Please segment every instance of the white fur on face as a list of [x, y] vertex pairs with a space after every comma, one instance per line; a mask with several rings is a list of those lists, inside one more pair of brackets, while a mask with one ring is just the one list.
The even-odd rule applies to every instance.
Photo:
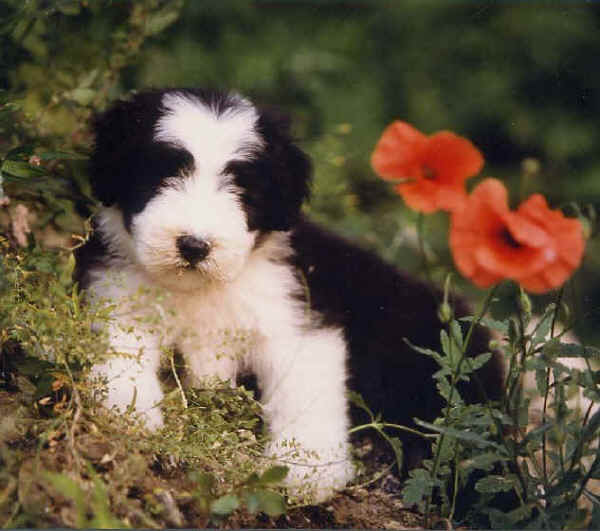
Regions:
[[[136, 261], [154, 278], [170, 288], [186, 290], [210, 281], [231, 281], [240, 273], [254, 244], [255, 234], [248, 232], [246, 216], [240, 202], [239, 191], [230, 181], [231, 177], [222, 174], [227, 162], [247, 158], [250, 149], [261, 145], [261, 140], [254, 127], [258, 118], [255, 109], [240, 98], [237, 106], [219, 114], [192, 97], [176, 93], [167, 95], [162, 99], [166, 112], [159, 120], [156, 127], [155, 139], [185, 148], [194, 157], [194, 168], [189, 175], [175, 176], [166, 182], [162, 190], [148, 202], [143, 211], [133, 216], [131, 228]], [[211, 250], [207, 258], [190, 270], [177, 250], [176, 241], [178, 237], [189, 235], [209, 242]]]
[[[196, 284], [204, 284], [208, 281], [231, 281], [239, 274], [254, 243], [255, 235], [247, 230], [245, 214], [239, 203], [238, 195], [229, 188], [217, 189], [216, 179], [207, 179], [194, 175], [167, 187], [151, 200], [140, 214], [134, 216], [131, 229], [134, 243], [136, 261], [157, 281], [175, 289], [190, 289]], [[186, 262], [180, 255], [176, 245], [177, 238], [184, 235], [190, 235], [208, 242], [210, 246], [210, 254], [192, 269], [188, 268]]]

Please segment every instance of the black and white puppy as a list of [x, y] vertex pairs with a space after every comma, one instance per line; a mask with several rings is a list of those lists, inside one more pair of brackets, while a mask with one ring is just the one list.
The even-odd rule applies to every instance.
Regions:
[[[191, 384], [213, 377], [233, 381], [247, 371], [256, 376], [271, 437], [266, 454], [290, 465], [287, 484], [297, 488], [308, 481], [316, 499], [322, 501], [353, 478], [348, 431], [351, 422], [346, 397], [346, 385], [362, 394], [369, 405], [391, 422], [411, 424], [413, 417], [434, 419], [442, 405], [430, 375], [437, 369], [429, 359], [409, 349], [403, 338], [421, 346], [437, 347], [441, 324], [437, 318], [438, 294], [372, 255], [308, 222], [299, 211], [309, 192], [311, 162], [292, 141], [287, 121], [272, 111], [259, 108], [237, 94], [191, 89], [147, 91], [118, 103], [95, 119], [96, 146], [91, 159], [92, 188], [104, 206], [96, 216], [94, 237], [78, 252], [77, 280], [93, 297], [110, 298], [116, 305], [109, 332], [114, 349], [129, 356], [114, 356], [94, 370], [109, 381], [106, 404], [124, 410], [133, 400], [151, 428], [159, 428], [164, 421], [158, 403], [163, 396], [157, 374], [162, 348], [175, 347], [183, 354]], [[498, 394], [502, 380], [501, 362], [495, 358], [479, 374], [492, 398]], [[476, 335], [474, 352], [487, 350], [485, 334]], [[476, 399], [475, 385], [467, 384], [464, 391], [467, 399]], [[297, 449], [293, 460], [286, 456], [292, 445]], [[457, 300], [458, 312], [466, 312], [464, 302]]]

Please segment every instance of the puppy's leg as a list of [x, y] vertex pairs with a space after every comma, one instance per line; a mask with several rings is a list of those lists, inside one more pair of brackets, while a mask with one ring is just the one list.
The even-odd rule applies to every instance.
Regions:
[[286, 481], [288, 485], [298, 493], [306, 493], [316, 501], [323, 501], [332, 495], [334, 490], [342, 488], [353, 478], [354, 469], [351, 461], [348, 434], [349, 425], [345, 392], [346, 371], [345, 367], [346, 347], [340, 331], [333, 329], [321, 329], [304, 332], [291, 342], [289, 337], [268, 341], [265, 354], [256, 362], [255, 368], [263, 393], [264, 411], [271, 430], [272, 440], [266, 451], [267, 457], [273, 457], [290, 468]]
[[211, 379], [217, 378], [223, 381], [229, 380], [233, 385], [235, 384], [238, 361], [235, 356], [235, 353], [231, 352], [226, 348], [222, 348], [217, 341], [207, 342], [205, 337], [200, 338], [195, 335], [187, 335], [179, 339], [177, 346], [185, 360], [187, 373], [185, 382], [186, 386], [197, 387], [202, 385]]
[[129, 327], [124, 323], [110, 325], [109, 332], [110, 343], [116, 353], [106, 361], [93, 367], [91, 376], [100, 376], [107, 380], [107, 396], [104, 403], [107, 407], [116, 406], [119, 411], [125, 411], [135, 401], [135, 409], [144, 416], [148, 428], [153, 429], [161, 428], [163, 421], [162, 414], [157, 404], [163, 397], [157, 373], [160, 364], [161, 344], [159, 336], [146, 331], [139, 332], [135, 330], [135, 324]]

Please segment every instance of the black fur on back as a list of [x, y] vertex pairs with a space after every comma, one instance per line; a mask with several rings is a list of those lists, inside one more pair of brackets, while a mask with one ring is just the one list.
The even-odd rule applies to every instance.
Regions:
[[[441, 323], [436, 313], [443, 294], [439, 290], [400, 271], [371, 253], [356, 246], [306, 220], [301, 220], [294, 229], [291, 241], [294, 251], [294, 265], [302, 271], [308, 285], [311, 309], [320, 314], [324, 324], [343, 326], [349, 347], [349, 388], [360, 393], [373, 411], [381, 414], [385, 421], [414, 427], [413, 417], [431, 421], [438, 416], [444, 404], [431, 377], [439, 368], [434, 360], [415, 351], [405, 342], [405, 338], [417, 346], [439, 350]], [[495, 353], [493, 358], [477, 373], [489, 399], [499, 399], [502, 390], [503, 376], [503, 364], [499, 354]], [[480, 327], [473, 333], [470, 352], [474, 355], [487, 352], [490, 335]], [[411, 455], [411, 446], [422, 447], [422, 441], [401, 434], [409, 467], [419, 459], [422, 449]], [[461, 394], [469, 403], [483, 399], [480, 387], [472, 380], [462, 385]], [[471, 313], [464, 298], [454, 296], [452, 302], [457, 317]], [[368, 419], [361, 410], [352, 409], [353, 421], [358, 424]]]

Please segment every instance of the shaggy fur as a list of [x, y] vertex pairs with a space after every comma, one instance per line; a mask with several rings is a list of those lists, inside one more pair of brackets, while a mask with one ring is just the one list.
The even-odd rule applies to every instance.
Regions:
[[[288, 484], [295, 488], [308, 481], [317, 500], [323, 500], [353, 478], [348, 431], [350, 420], [345, 394], [346, 386], [361, 393], [373, 410], [381, 412], [386, 420], [411, 425], [413, 416], [432, 420], [442, 407], [431, 377], [436, 365], [407, 346], [404, 337], [418, 345], [437, 348], [441, 324], [436, 316], [439, 294], [368, 253], [303, 219], [300, 209], [309, 192], [310, 162], [290, 137], [288, 122], [272, 110], [259, 108], [237, 95], [190, 89], [144, 92], [116, 105], [95, 120], [96, 144], [91, 163], [92, 187], [104, 206], [96, 217], [94, 237], [78, 252], [77, 279], [93, 298], [109, 298], [117, 304], [108, 332], [115, 350], [123, 354], [95, 367], [95, 373], [108, 381], [106, 404], [124, 410], [134, 399], [152, 429], [162, 426], [162, 411], [154, 405], [163, 397], [157, 375], [162, 347], [176, 347], [185, 359], [190, 385], [215, 376], [232, 382], [248, 371], [256, 376], [271, 438], [266, 454], [289, 464]], [[502, 381], [501, 361], [494, 359], [479, 373], [491, 398], [497, 397]], [[474, 352], [487, 351], [487, 335], [475, 333]], [[409, 456], [420, 454], [416, 442], [405, 438]], [[464, 394], [471, 401], [478, 397], [473, 385], [465, 384]], [[454, 301], [459, 313], [468, 310], [461, 299]], [[291, 442], [300, 455], [287, 456]]]

